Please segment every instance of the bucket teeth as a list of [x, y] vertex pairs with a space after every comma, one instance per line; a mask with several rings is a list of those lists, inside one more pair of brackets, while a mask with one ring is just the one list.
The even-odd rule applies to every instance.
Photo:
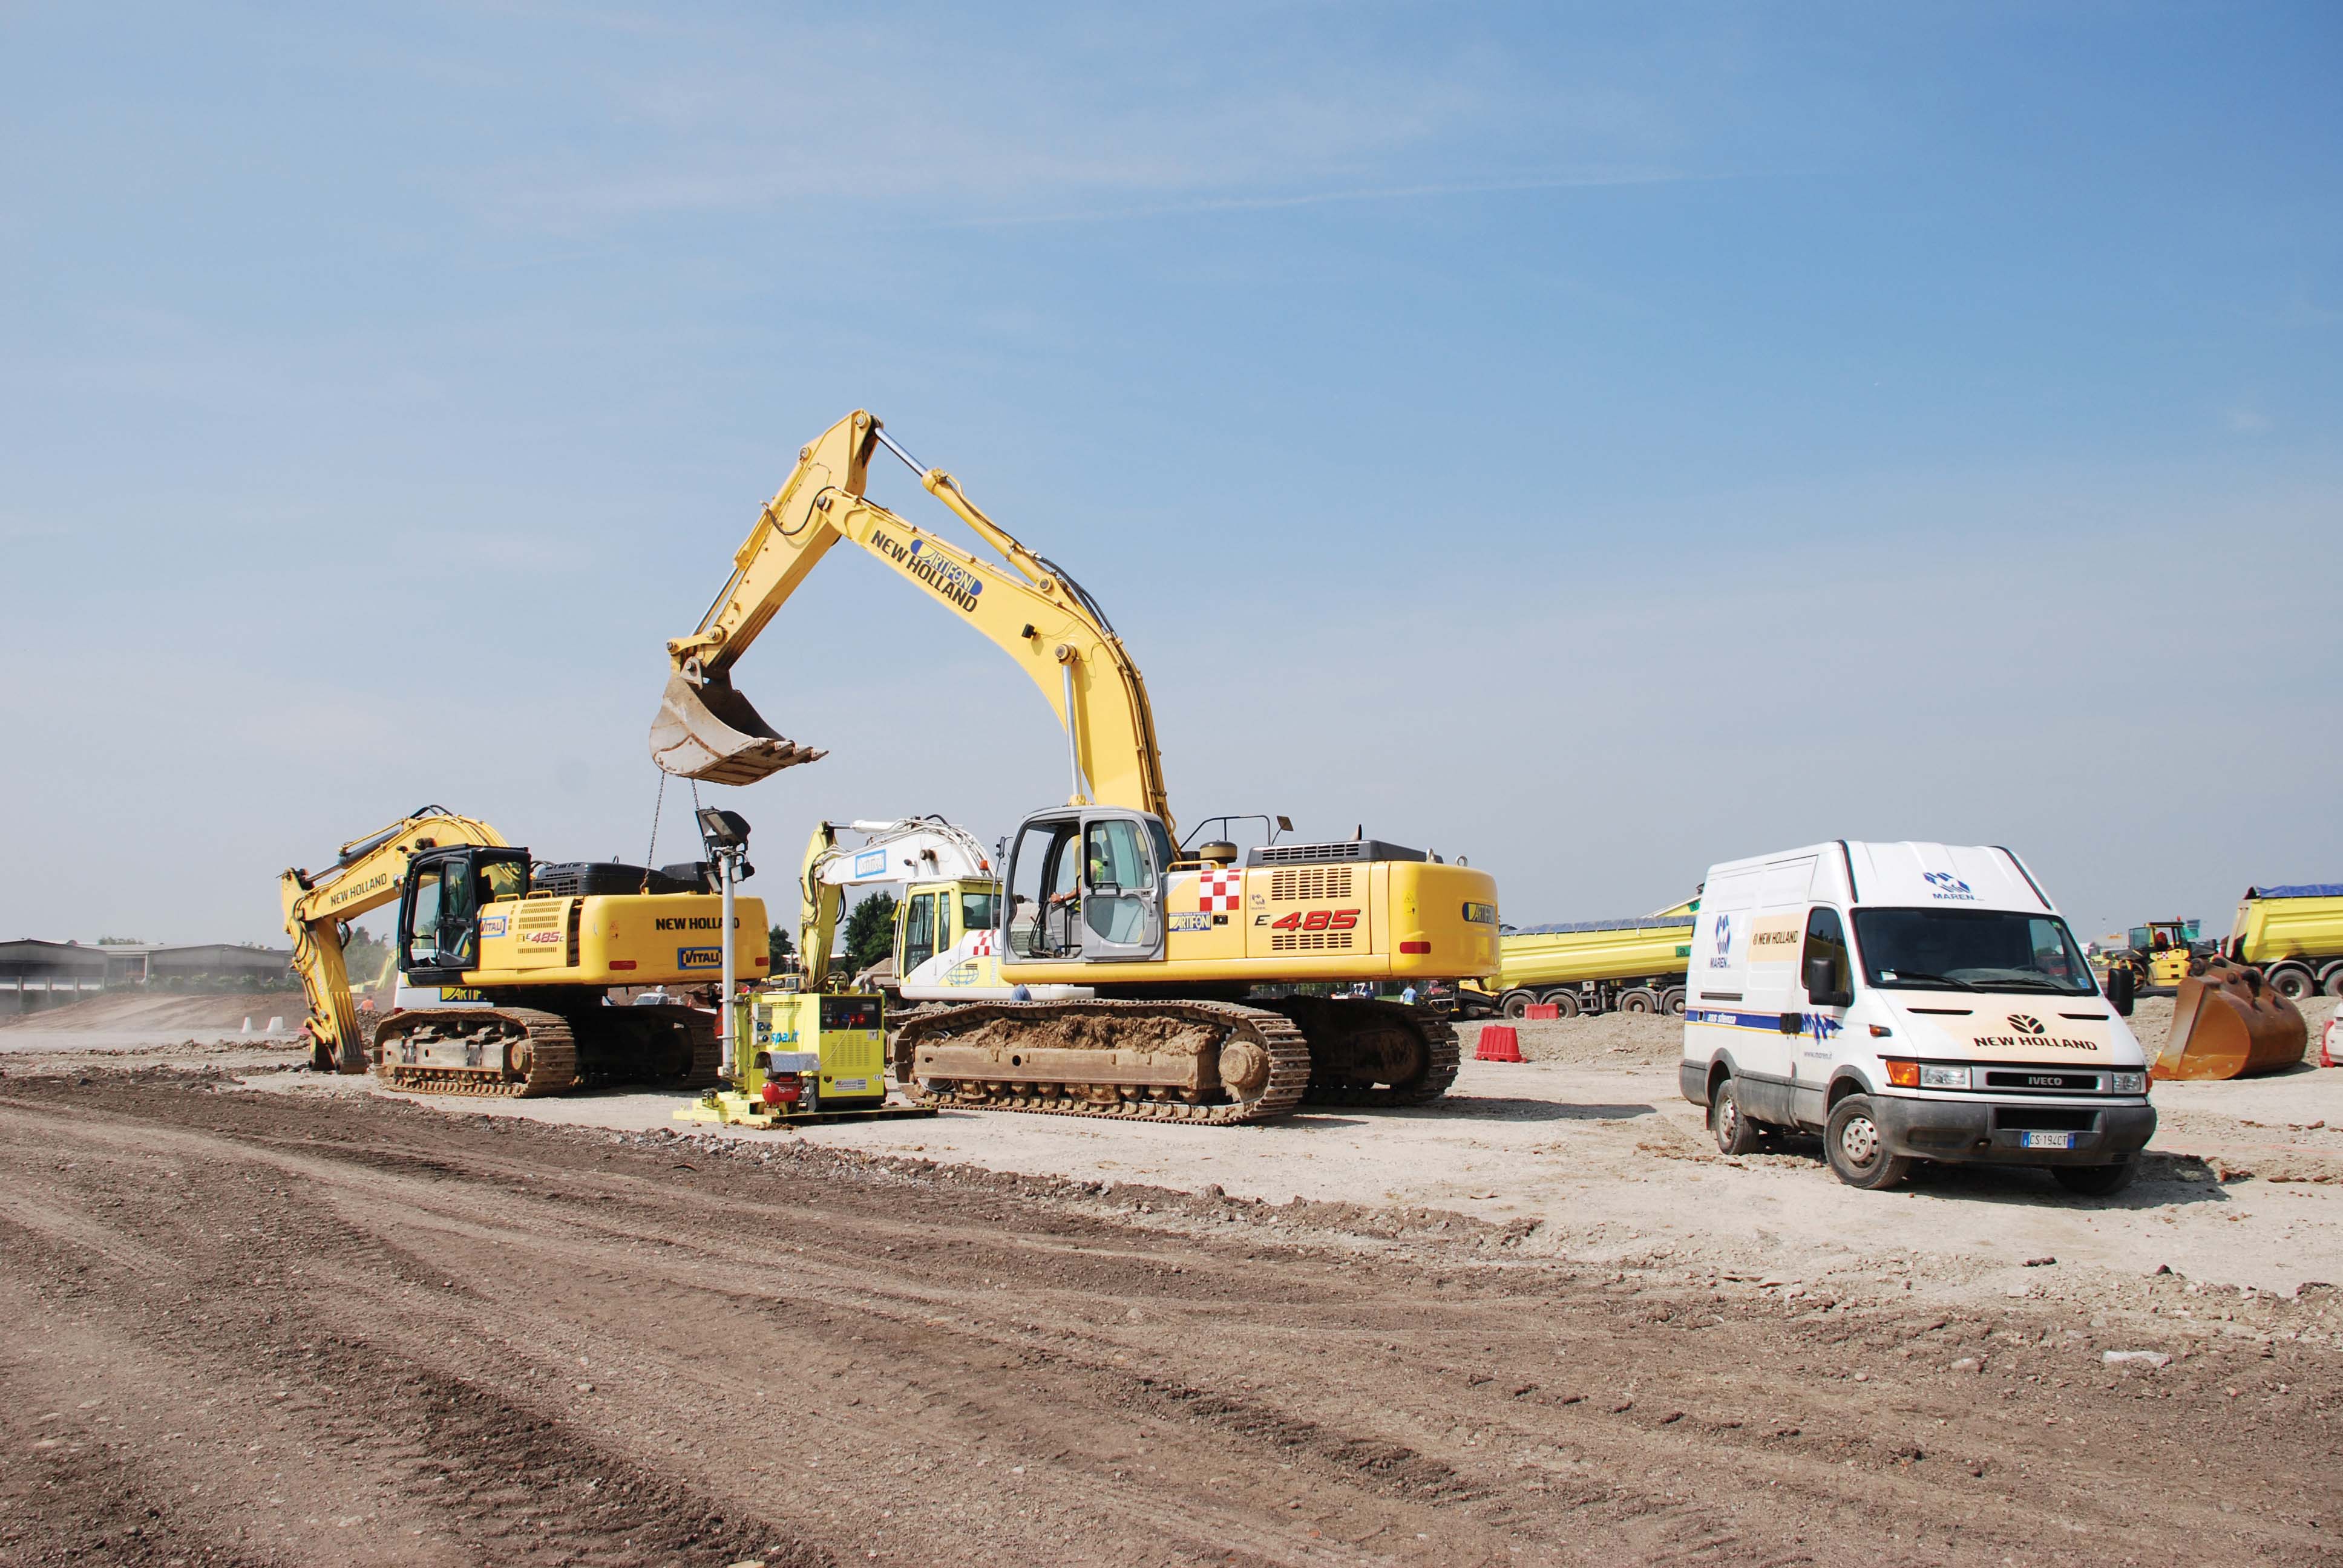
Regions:
[[777, 733], [723, 675], [708, 677], [696, 687], [679, 672], [669, 676], [649, 739], [655, 763], [667, 773], [690, 779], [731, 785], [748, 785], [792, 766], [817, 760], [827, 752], [799, 745]]

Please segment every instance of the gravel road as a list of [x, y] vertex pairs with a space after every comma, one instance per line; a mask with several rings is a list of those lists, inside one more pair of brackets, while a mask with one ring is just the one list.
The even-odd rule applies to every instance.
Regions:
[[256, 1093], [221, 1071], [155, 1068], [0, 1081], [0, 1563], [2305, 1563], [2343, 1558], [2333, 1419], [2343, 1400], [2335, 1292], [2284, 1297], [2144, 1278], [2087, 1303], [2025, 1298], [1947, 1310], [1895, 1288], [1837, 1300], [1715, 1270], [1591, 1266], [1524, 1254], [1520, 1228], [1432, 1210], [1246, 1202], [785, 1142], [744, 1143], [459, 1114], [378, 1097]]

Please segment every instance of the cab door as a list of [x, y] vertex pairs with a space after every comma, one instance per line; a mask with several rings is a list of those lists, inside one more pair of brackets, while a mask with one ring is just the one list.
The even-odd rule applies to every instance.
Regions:
[[418, 856], [411, 866], [402, 898], [399, 938], [401, 968], [417, 985], [461, 984], [465, 971], [477, 964], [478, 907], [471, 849], [454, 849]]
[[1086, 961], [1122, 961], [1159, 960], [1163, 955], [1165, 923], [1162, 911], [1162, 877], [1168, 867], [1168, 839], [1159, 821], [1148, 814], [1121, 809], [1086, 809], [1081, 817], [1082, 959]]
[[1846, 1010], [1853, 1002], [1853, 965], [1839, 911], [1827, 906], [1815, 906], [1807, 913], [1795, 985], [1805, 1004], [1799, 1013], [1802, 1030], [1791, 1048], [1795, 1113], [1801, 1122], [1819, 1127], [1825, 1119], [1825, 1095], [1830, 1074], [1845, 1047], [1838, 1039]]
[[898, 985], [907, 980], [914, 970], [932, 958], [938, 950], [935, 896], [923, 892], [913, 892], [907, 900], [900, 928], [901, 940], [896, 965]]

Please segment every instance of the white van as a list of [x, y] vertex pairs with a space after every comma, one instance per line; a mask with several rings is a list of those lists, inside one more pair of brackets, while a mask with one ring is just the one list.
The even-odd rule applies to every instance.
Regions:
[[2101, 992], [2071, 931], [2020, 859], [2002, 848], [1837, 841], [1712, 867], [1704, 884], [1692, 948], [1680, 1086], [1686, 1099], [1705, 1108], [1720, 1149], [1745, 1154], [1782, 1129], [1821, 1132], [1832, 1170], [1848, 1184], [1873, 1190], [1900, 1181], [1916, 1160], [2046, 1166], [2070, 1191], [2105, 1195], [2127, 1184], [2156, 1126], [2142, 1048]]

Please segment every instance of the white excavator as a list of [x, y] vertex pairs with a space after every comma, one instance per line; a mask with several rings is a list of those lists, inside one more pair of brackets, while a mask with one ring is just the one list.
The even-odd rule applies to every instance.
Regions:
[[[801, 983], [809, 990], [827, 990], [851, 978], [830, 970], [830, 954], [847, 889], [901, 884], [907, 889], [896, 912], [890, 980], [880, 987], [894, 1017], [901, 1003], [1011, 1000], [1017, 985], [1001, 974], [998, 945], [1001, 889], [991, 858], [973, 833], [936, 815], [891, 820], [822, 821], [809, 838], [800, 883]], [[1088, 998], [1092, 988], [1060, 984], [1025, 987], [1025, 1000], [1050, 1001]], [[860, 844], [840, 843], [841, 831], [862, 836]]]

